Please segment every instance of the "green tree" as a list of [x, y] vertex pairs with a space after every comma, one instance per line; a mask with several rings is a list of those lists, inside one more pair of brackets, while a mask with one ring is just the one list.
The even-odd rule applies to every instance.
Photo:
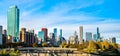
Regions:
[[84, 49], [84, 48], [83, 44], [79, 44], [76, 46], [78, 50], [80, 50]]
[[102, 43], [99, 41], [97, 41], [97, 43], [98, 49], [102, 49]]
[[32, 44], [33, 47], [37, 47], [37, 44], [35, 43]]
[[42, 45], [42, 47], [47, 47], [47, 42], [43, 42]]
[[97, 45], [92, 39], [89, 43], [87, 50], [88, 48], [88, 52], [93, 52], [97, 50]]
[[110, 45], [108, 41], [103, 41], [102, 44], [102, 50], [105, 50], [110, 49]]
[[2, 52], [2, 54], [7, 54], [7, 50], [5, 49], [3, 49]]
[[117, 44], [113, 43], [111, 43], [111, 45], [113, 49], [117, 49], [118, 48]]
[[60, 46], [63, 48], [63, 47], [66, 48], [67, 47], [67, 43], [66, 42], [62, 42]]
[[89, 42], [87, 41], [83, 43], [82, 46], [83, 48], [87, 48], [89, 44]]
[[120, 44], [116, 44], [118, 49], [119, 47], [120, 49]]
[[76, 44], [71, 44], [70, 43], [69, 48], [76, 48]]

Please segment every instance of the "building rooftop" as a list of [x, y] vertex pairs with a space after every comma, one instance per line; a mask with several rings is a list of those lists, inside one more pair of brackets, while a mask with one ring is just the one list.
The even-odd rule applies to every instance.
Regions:
[[17, 6], [15, 5], [13, 5], [8, 8], [17, 8]]

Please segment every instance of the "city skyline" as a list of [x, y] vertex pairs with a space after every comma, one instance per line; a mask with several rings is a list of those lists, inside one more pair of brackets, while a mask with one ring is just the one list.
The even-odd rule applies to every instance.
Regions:
[[[83, 30], [84, 34], [88, 31], [89, 32], [96, 33], [96, 28], [99, 27], [101, 35], [102, 36], [104, 36], [106, 38], [112, 37], [116, 37], [117, 43], [120, 43], [120, 25], [119, 27], [120, 22], [119, 18], [120, 13], [119, 9], [116, 4], [118, 4], [118, 1], [110, 1], [98, 0], [100, 1], [91, 0], [87, 5], [85, 4], [89, 1], [76, 0], [76, 1], [69, 0], [71, 1], [55, 1], [51, 3], [49, 3], [49, 1], [42, 0], [38, 2], [38, 1], [29, 0], [29, 2], [24, 0], [23, 1], [19, 0], [14, 1], [16, 2], [5, 1], [1, 1], [0, 4], [2, 8], [0, 14], [0, 25], [4, 26], [3, 27], [3, 29], [8, 29], [6, 28], [7, 24], [6, 25], [7, 17], [7, 11], [9, 7], [10, 6], [14, 4], [17, 5], [21, 12], [20, 13], [20, 28], [24, 27], [28, 29], [35, 29], [36, 33], [42, 28], [45, 27], [48, 29], [49, 33], [52, 32], [53, 32], [53, 28], [63, 29], [63, 36], [68, 39], [70, 35], [74, 33], [75, 30], [79, 31], [79, 30], [79, 26], [83, 26]], [[6, 3], [6, 5], [1, 5], [4, 3]], [[110, 4], [110, 3], [114, 3], [115, 4]], [[108, 5], [111, 5], [110, 8]], [[83, 37], [85, 38], [85, 34]], [[78, 31], [78, 36], [79, 34], [79, 32]], [[33, 3], [33, 4], [30, 3], [34, 2]], [[104, 8], [107, 7], [108, 6], [108, 8]], [[23, 6], [26, 5], [25, 7]], [[93, 21], [88, 21], [91, 20]], [[108, 35], [110, 36], [105, 36]], [[104, 15], [103, 13], [104, 11]], [[39, 6], [36, 6], [37, 5]], [[65, 5], [67, 6], [64, 6]], [[102, 7], [99, 7], [100, 6]], [[93, 8], [95, 9], [92, 9]], [[97, 9], [98, 8], [100, 9]]]

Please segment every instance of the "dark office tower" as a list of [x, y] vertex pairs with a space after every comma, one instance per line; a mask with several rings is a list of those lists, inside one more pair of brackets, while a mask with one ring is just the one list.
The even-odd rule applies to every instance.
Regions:
[[8, 11], [7, 14], [7, 35], [9, 35], [13, 37], [12, 40], [12, 42], [18, 42], [19, 38], [19, 8], [18, 10], [17, 6], [13, 5], [15, 6], [11, 6]]
[[34, 42], [32, 42], [38, 44], [38, 39], [37, 34], [34, 34]]
[[116, 38], [114, 37], [112, 37], [112, 43], [116, 43]]
[[0, 45], [4, 44], [3, 43], [2, 34], [2, 26], [0, 24]]
[[34, 30], [29, 30], [27, 31], [26, 32], [25, 37], [25, 41], [28, 46], [33, 45], [31, 44], [35, 43], [36, 37], [34, 33]]
[[100, 36], [99, 29], [97, 26], [97, 41], [100, 40]]
[[34, 30], [32, 29], [30, 30], [28, 30], [30, 38], [30, 44], [32, 44], [36, 41], [34, 41], [35, 39], [34, 34]]
[[2, 35], [3, 39], [2, 37], [3, 41], [3, 44], [6, 44], [7, 42], [7, 31], [5, 30], [3, 30]]
[[3, 30], [2, 34], [3, 34], [7, 35], [7, 31], [5, 30]]
[[81, 26], [79, 27], [80, 31], [80, 44], [84, 43], [83, 42], [83, 26]]
[[97, 33], [99, 33], [99, 28], [97, 26]]
[[60, 37], [62, 37], [62, 29], [60, 29]]
[[55, 40], [57, 37], [57, 28], [54, 28], [53, 32], [54, 31]]
[[44, 41], [47, 41], [48, 37], [47, 36], [48, 32], [47, 28], [42, 28], [42, 30], [44, 33]]

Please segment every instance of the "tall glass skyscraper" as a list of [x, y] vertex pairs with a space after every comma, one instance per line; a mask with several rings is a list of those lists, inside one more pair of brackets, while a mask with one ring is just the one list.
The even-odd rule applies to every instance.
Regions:
[[97, 26], [97, 41], [100, 40], [100, 36], [99, 29]]
[[96, 43], [97, 39], [97, 34], [93, 34], [93, 39]]
[[3, 43], [2, 32], [2, 26], [0, 26], [0, 45], [4, 44]]
[[54, 30], [54, 34], [56, 40], [57, 34], [57, 28], [54, 28], [53, 32]]
[[42, 43], [44, 40], [44, 32], [43, 31], [39, 31], [38, 34], [38, 40], [41, 39], [42, 39]]
[[7, 35], [9, 35], [13, 37], [12, 39], [12, 42], [18, 42], [19, 37], [18, 39], [19, 35], [19, 10], [16, 5], [14, 5], [10, 7], [7, 13], [7, 32], [8, 30]]
[[46, 42], [48, 39], [48, 29], [46, 28], [42, 28], [42, 30], [44, 33], [44, 41]]
[[86, 41], [91, 41], [92, 39], [92, 33], [90, 32], [86, 32]]
[[60, 29], [60, 37], [62, 37], [62, 29]]

